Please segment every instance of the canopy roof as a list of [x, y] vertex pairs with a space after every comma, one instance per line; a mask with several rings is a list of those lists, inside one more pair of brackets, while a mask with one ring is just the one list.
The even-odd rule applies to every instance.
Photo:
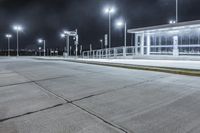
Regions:
[[148, 32], [146, 33], [152, 32], [163, 31], [178, 30], [190, 28], [200, 28], [200, 20], [197, 20], [193, 21], [181, 22], [173, 24], [169, 24], [154, 26], [139, 28], [134, 29], [130, 29], [129, 28], [128, 33], [139, 33]]

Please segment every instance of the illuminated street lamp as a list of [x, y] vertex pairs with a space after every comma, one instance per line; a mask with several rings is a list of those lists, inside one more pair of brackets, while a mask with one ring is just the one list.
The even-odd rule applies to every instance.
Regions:
[[103, 49], [103, 39], [98, 40], [100, 41], [101, 45], [101, 49]]
[[19, 56], [19, 32], [23, 30], [23, 27], [19, 25], [14, 25], [13, 28], [13, 30], [15, 30], [17, 34], [17, 56]]
[[74, 37], [76, 48], [76, 56], [77, 58], [78, 46], [78, 33], [77, 29], [73, 31], [70, 31], [64, 30], [62, 34], [61, 35], [62, 38], [65, 38], [66, 36], [66, 43], [67, 47], [66, 45], [67, 49], [67, 56], [71, 55], [70, 54], [69, 50], [70, 52], [69, 41], [69, 37]]
[[169, 24], [175, 24], [177, 22], [173, 20], [171, 20], [170, 19]]
[[61, 33], [63, 34], [60, 34], [61, 39], [62, 38], [65, 38], [65, 34]]
[[46, 41], [43, 39], [38, 39], [38, 43], [41, 43], [39, 44], [43, 43], [44, 47], [43, 50], [44, 48], [44, 56], [46, 56]]
[[71, 55], [69, 53], [69, 32], [65, 30], [64, 32], [60, 34], [61, 38], [65, 38], [66, 39], [66, 43], [67, 55], [67, 56]]
[[10, 34], [6, 34], [5, 36], [8, 40], [8, 56], [10, 56], [10, 38], [12, 38], [12, 35]]
[[109, 18], [109, 50], [111, 47], [111, 15], [115, 13], [115, 11], [116, 11], [114, 7], [106, 7], [104, 10], [105, 13], [108, 14]]
[[178, 23], [178, 0], [176, 0], [176, 23]]
[[72, 48], [72, 47], [71, 45], [70, 47], [69, 56], [73, 55], [71, 54]]
[[119, 29], [120, 28], [124, 26], [124, 45], [126, 48], [127, 44], [127, 25], [125, 21], [121, 19], [116, 21], [116, 25]]
[[81, 44], [80, 47], [80, 55], [82, 55], [83, 46]]

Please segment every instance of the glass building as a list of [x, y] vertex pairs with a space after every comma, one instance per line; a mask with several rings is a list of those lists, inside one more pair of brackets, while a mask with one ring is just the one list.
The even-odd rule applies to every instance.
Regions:
[[182, 56], [200, 56], [200, 20], [196, 20], [198, 21], [191, 21], [178, 23], [174, 24], [160, 25], [156, 26], [148, 27], [133, 29], [128, 30], [129, 33], [134, 34], [135, 34], [135, 54], [138, 55], [161, 55]]

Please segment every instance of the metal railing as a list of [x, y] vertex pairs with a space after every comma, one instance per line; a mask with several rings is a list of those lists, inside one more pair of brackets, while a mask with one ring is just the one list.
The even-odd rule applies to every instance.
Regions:
[[[83, 51], [82, 55], [84, 59], [85, 58], [113, 58], [128, 57], [138, 55], [143, 55], [147, 55], [147, 51], [145, 53], [145, 49], [147, 50], [147, 46], [143, 46], [144, 50], [144, 53], [142, 54], [141, 53], [141, 48], [139, 45], [138, 47], [132, 46], [123, 47], [125, 46], [121, 47], [116, 47], [112, 48], [102, 49], [87, 51]], [[178, 45], [178, 55], [199, 56], [200, 56], [200, 45]], [[151, 46], [150, 47], [149, 55], [169, 55], [173, 56], [173, 50], [174, 46], [172, 45], [166, 45], [154, 46], [155, 45]]]
[[126, 56], [131, 56], [135, 55], [135, 47], [133, 46], [129, 46], [127, 47], [119, 47], [103, 49], [94, 50], [88, 51], [84, 51], [82, 55], [84, 59], [85, 58], [114, 58]]

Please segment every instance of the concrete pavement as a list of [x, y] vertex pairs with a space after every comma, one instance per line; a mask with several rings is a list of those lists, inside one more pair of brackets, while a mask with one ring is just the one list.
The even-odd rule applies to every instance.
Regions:
[[200, 78], [166, 73], [127, 69], [76, 63], [61, 61], [53, 61], [37, 60], [29, 58], [7, 58], [0, 61], [0, 133], [95, 133], [175, 133], [200, 133], [200, 88], [199, 86]]

